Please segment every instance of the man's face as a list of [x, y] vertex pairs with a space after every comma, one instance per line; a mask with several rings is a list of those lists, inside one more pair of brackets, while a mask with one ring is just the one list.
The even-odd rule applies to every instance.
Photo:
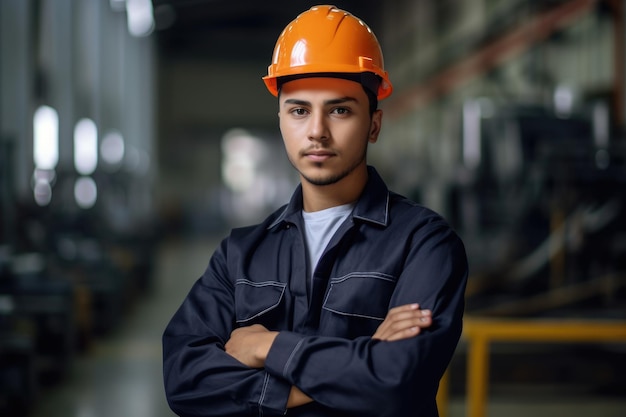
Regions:
[[337, 78], [304, 78], [287, 82], [282, 86], [279, 102], [280, 128], [290, 162], [300, 174], [302, 180], [318, 186], [332, 185], [354, 175], [366, 175], [366, 154], [368, 142], [373, 143], [377, 140], [381, 124], [382, 112], [378, 109], [370, 118], [368, 97], [360, 84], [356, 82]]

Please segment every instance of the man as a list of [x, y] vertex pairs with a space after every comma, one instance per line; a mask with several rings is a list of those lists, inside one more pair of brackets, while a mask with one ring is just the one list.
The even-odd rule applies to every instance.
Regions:
[[181, 416], [430, 416], [438, 416], [435, 398], [439, 381], [449, 363], [461, 333], [464, 289], [467, 277], [467, 261], [462, 242], [439, 215], [388, 190], [378, 173], [366, 163], [367, 145], [378, 140], [383, 116], [377, 101], [388, 96], [392, 90], [376, 37], [361, 20], [332, 6], [317, 6], [299, 15], [279, 37], [265, 82], [271, 93], [278, 97], [280, 127], [289, 160], [302, 179], [290, 202], [259, 225], [233, 230], [216, 250], [204, 275], [197, 281], [163, 333], [165, 387], [170, 407]]

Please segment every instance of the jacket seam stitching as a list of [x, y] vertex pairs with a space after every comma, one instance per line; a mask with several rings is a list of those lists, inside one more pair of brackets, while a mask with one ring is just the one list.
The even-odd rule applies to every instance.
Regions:
[[264, 413], [263, 412], [263, 402], [265, 398], [266, 390], [269, 383], [269, 374], [266, 373], [264, 379], [260, 397], [258, 403], [259, 417], [263, 417]]
[[287, 375], [287, 370], [291, 363], [295, 355], [295, 354], [299, 349], [303, 342], [303, 339], [300, 339], [290, 354], [283, 368], [282, 374], [285, 378]]

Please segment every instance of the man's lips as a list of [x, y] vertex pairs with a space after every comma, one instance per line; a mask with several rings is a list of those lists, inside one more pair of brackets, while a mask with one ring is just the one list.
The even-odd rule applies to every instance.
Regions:
[[334, 153], [330, 151], [326, 150], [310, 150], [304, 152], [303, 155], [305, 158], [315, 162], [321, 162], [327, 160], [335, 155], [334, 154]]

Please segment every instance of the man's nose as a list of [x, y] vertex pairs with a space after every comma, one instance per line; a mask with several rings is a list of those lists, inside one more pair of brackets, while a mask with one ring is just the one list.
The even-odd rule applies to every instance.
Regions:
[[308, 136], [309, 140], [314, 141], [324, 141], [328, 140], [329, 136], [327, 121], [322, 112], [318, 112], [316, 113], [312, 113], [309, 120], [309, 127]]

